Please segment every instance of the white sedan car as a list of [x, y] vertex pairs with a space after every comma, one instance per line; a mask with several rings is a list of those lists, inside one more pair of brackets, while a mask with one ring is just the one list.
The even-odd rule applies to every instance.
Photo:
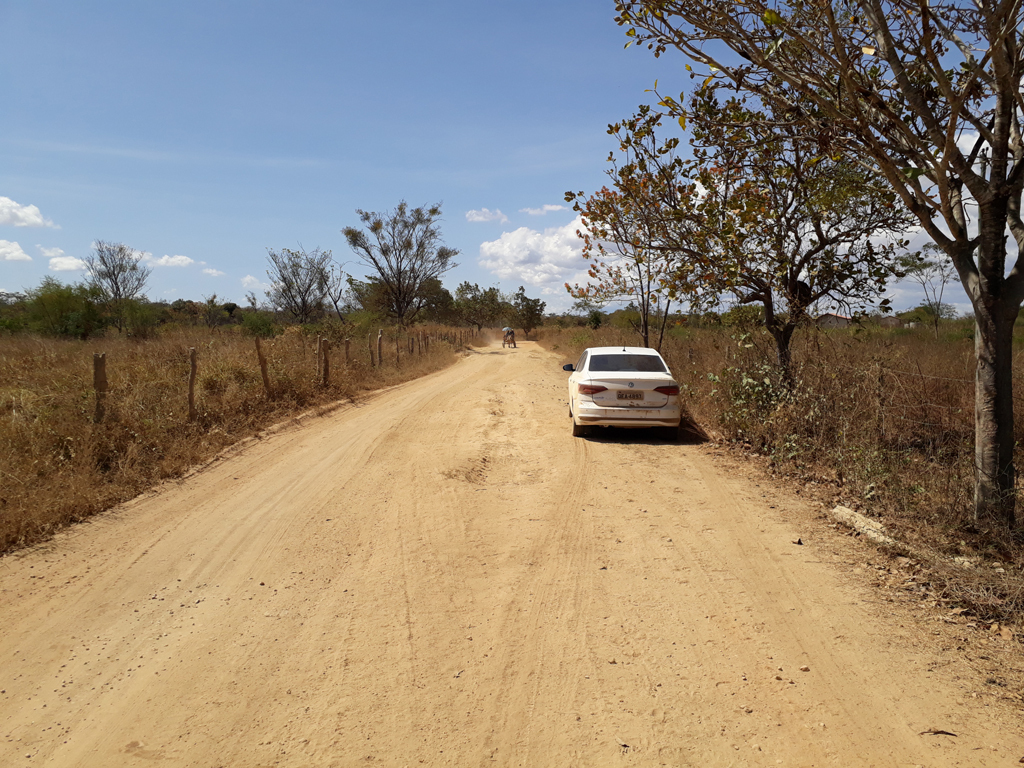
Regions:
[[573, 373], [568, 379], [569, 405], [574, 437], [588, 434], [591, 426], [642, 427], [661, 427], [676, 430], [680, 425], [682, 413], [678, 385], [658, 351], [641, 347], [595, 347], [584, 350], [576, 365], [566, 365], [562, 368]]

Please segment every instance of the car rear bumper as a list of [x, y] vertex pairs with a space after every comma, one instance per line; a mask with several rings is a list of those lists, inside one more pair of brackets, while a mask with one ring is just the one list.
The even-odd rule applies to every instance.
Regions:
[[619, 408], [607, 408], [595, 407], [591, 404], [580, 402], [575, 418], [578, 424], [592, 426], [647, 427], [678, 427], [681, 420], [681, 406], [671, 404], [657, 409], [647, 409], [623, 407]]

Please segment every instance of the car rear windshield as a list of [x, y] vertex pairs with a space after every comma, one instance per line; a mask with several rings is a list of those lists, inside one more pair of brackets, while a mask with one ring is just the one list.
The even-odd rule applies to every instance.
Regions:
[[654, 355], [640, 354], [596, 354], [591, 357], [589, 368], [589, 372], [651, 372], [666, 373], [667, 369], [660, 357]]

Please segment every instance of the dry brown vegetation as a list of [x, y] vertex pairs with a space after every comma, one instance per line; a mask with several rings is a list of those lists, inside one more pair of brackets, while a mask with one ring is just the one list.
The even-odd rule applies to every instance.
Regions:
[[[215, 331], [196, 327], [170, 330], [152, 339], [138, 341], [115, 336], [84, 342], [19, 335], [0, 336], [0, 551], [37, 541], [70, 522], [78, 521], [134, 496], [164, 479], [176, 477], [230, 445], [296, 413], [359, 397], [359, 393], [395, 384], [452, 364], [461, 340], [470, 337], [467, 329], [416, 328], [433, 340], [410, 357], [407, 336], [400, 337], [401, 361], [396, 365], [396, 332], [385, 331], [384, 366], [370, 367], [368, 338], [352, 338], [350, 364], [345, 364], [344, 339], [339, 329], [322, 331], [332, 336], [331, 381], [326, 388], [317, 381], [316, 336], [294, 327], [279, 337], [262, 341], [274, 397], [266, 397], [253, 339], [240, 334], [237, 327]], [[93, 352], [105, 352], [109, 387], [103, 423], [94, 424]], [[196, 421], [188, 421], [189, 348], [197, 349]]]
[[[787, 476], [827, 505], [842, 504], [879, 519], [911, 551], [935, 553], [927, 566], [926, 595], [937, 600], [967, 607], [978, 618], [993, 621], [1019, 620], [1024, 614], [1024, 548], [1021, 531], [972, 521], [974, 427], [973, 342], [970, 324], [951, 323], [937, 340], [929, 329], [806, 330], [794, 339], [798, 386], [791, 395], [783, 386], [772, 360], [770, 340], [759, 327], [675, 328], [661, 350], [680, 383], [693, 419], [709, 434], [763, 457], [769, 473]], [[637, 342], [634, 334], [607, 327], [595, 331], [585, 328], [548, 330], [541, 342], [572, 360], [587, 346]], [[1024, 410], [1018, 397], [1016, 420], [1018, 446], [1024, 444]], [[1020, 352], [1015, 352], [1014, 367], [1020, 382], [1024, 365]], [[1024, 451], [1019, 451], [1017, 467], [1024, 467]]]

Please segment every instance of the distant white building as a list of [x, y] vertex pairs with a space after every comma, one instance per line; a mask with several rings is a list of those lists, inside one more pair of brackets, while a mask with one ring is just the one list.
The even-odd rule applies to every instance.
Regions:
[[837, 328], [845, 328], [851, 326], [851, 319], [846, 316], [830, 313], [825, 313], [817, 317], [814, 322], [817, 327], [826, 329]]

